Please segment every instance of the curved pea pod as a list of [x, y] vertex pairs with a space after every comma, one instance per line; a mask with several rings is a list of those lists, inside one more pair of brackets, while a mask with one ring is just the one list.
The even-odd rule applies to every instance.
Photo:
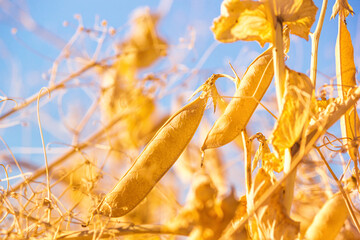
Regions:
[[[338, 28], [338, 33], [335, 50], [336, 62], [336, 71], [339, 97], [345, 100], [350, 96], [351, 90], [357, 86], [356, 81], [356, 69], [354, 59], [354, 50], [350, 33], [347, 28], [345, 19], [349, 13], [352, 13], [352, 7], [345, 0], [342, 5], [340, 1], [336, 1], [333, 10], [333, 18], [339, 11]], [[359, 136], [359, 125], [360, 121], [355, 106], [353, 108], [348, 110], [340, 119], [341, 127], [341, 132], [344, 139], [343, 141], [345, 145], [349, 145], [348, 153], [353, 160], [357, 160], [358, 148], [352, 145], [352, 141]]]
[[125, 215], [134, 208], [142, 201], [161, 178], [170, 168], [175, 162], [188, 144], [196, 131], [203, 115], [206, 107], [208, 97], [203, 95], [185, 106], [168, 119], [166, 123], [161, 127], [129, 169], [113, 189], [104, 198], [98, 206], [97, 210], [100, 214], [112, 217], [119, 217]]
[[307, 230], [305, 235], [305, 239], [318, 240], [324, 239], [329, 240], [335, 239], [344, 224], [345, 221], [349, 214], [346, 204], [341, 193], [337, 193], [330, 198], [323, 206], [319, 212], [318, 212], [309, 228]]
[[273, 70], [272, 55], [272, 47], [264, 52], [254, 60], [248, 68], [238, 86], [233, 98], [225, 109], [225, 111], [215, 123], [206, 138], [202, 147], [202, 150], [220, 147], [230, 142], [236, 138], [246, 126], [251, 117], [269, 86], [272, 80], [274, 74]]

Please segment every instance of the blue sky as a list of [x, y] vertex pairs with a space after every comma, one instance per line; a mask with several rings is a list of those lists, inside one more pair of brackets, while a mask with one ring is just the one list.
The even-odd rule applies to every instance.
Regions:
[[[169, 9], [165, 6], [168, 1], [107, 1], [101, 2], [92, 0], [88, 1], [53, 1], [40, 0], [36, 1], [11, 1], [16, 5], [21, 7], [24, 11], [28, 11], [37, 24], [51, 32], [57, 38], [57, 42], [46, 40], [18, 24], [16, 14], [10, 14], [0, 10], [0, 55], [1, 89], [10, 95], [9, 89], [4, 85], [16, 74], [11, 71], [10, 61], [15, 61], [18, 68], [17, 75], [24, 79], [29, 78], [29, 74], [45, 72], [51, 67], [51, 61], [43, 58], [30, 51], [17, 41], [11, 33], [11, 29], [15, 27], [18, 29], [17, 36], [29, 46], [40, 53], [54, 60], [60, 51], [57, 43], [65, 43], [72, 36], [75, 27], [63, 27], [63, 21], [68, 21], [77, 26], [73, 18], [74, 14], [81, 14], [85, 26], [93, 26], [96, 16], [102, 19], [106, 19], [110, 25], [117, 28], [124, 26], [133, 10], [141, 6], [148, 6], [153, 10], [160, 9], [168, 12], [160, 23], [160, 33], [171, 43], [177, 43], [181, 37], [185, 36], [189, 27], [193, 27], [197, 33], [197, 40], [195, 46], [198, 59], [214, 41], [210, 28], [213, 19], [219, 15], [221, 1], [208, 0], [186, 1], [173, 1]], [[319, 61], [319, 70], [333, 77], [335, 73], [334, 62], [334, 52], [333, 48], [335, 43], [337, 30], [337, 19], [329, 21], [333, 2], [329, 0], [329, 5], [320, 41], [319, 58], [323, 61]], [[206, 62], [203, 68], [220, 68], [229, 60], [234, 61], [243, 47], [257, 51], [262, 51], [257, 43], [239, 42], [231, 44], [220, 44]], [[293, 36], [293, 42], [287, 64], [299, 71], [305, 72], [309, 70], [309, 49], [310, 43]], [[359, 31], [360, 25], [356, 14], [347, 19], [349, 31], [351, 32], [355, 49], [356, 63], [359, 63], [359, 44], [360, 40]], [[349, 1], [356, 13], [360, 6], [360, 1], [356, 0]], [[322, 1], [316, 0], [315, 4], [320, 7]], [[237, 47], [239, 51], [234, 51]], [[31, 80], [36, 82], [41, 80]]]

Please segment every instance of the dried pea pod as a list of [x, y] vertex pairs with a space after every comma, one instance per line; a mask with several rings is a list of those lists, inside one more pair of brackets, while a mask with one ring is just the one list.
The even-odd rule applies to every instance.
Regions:
[[324, 239], [329, 240], [335, 239], [344, 224], [345, 221], [349, 214], [346, 204], [341, 193], [337, 193], [332, 196], [324, 205], [319, 212], [318, 212], [309, 228], [307, 230], [305, 235], [305, 239], [318, 240]]
[[225, 111], [216, 122], [208, 134], [202, 147], [202, 150], [220, 147], [230, 142], [236, 138], [246, 126], [248, 122], [269, 86], [274, 74], [274, 70], [272, 60], [272, 47], [264, 52], [254, 60], [248, 68], [238, 86], [233, 98], [230, 102]]
[[[355, 77], [356, 73], [356, 69], [354, 61], [354, 49], [352, 44], [350, 32], [348, 30], [346, 24], [346, 18], [349, 13], [353, 14], [352, 8], [347, 1], [336, 1], [335, 6], [334, 4], [332, 19], [337, 13], [339, 14], [338, 25], [338, 33], [335, 50], [336, 62], [336, 71], [339, 97], [345, 100], [348, 98], [352, 88], [357, 86]], [[341, 128], [341, 132], [344, 139], [344, 144], [349, 146], [349, 154], [352, 159], [356, 160], [358, 151], [357, 147], [352, 146], [351, 142], [358, 137], [359, 125], [360, 121], [355, 107], [349, 110], [340, 118]]]
[[139, 204], [146, 196], [161, 178], [170, 168], [175, 162], [188, 144], [193, 136], [200, 122], [205, 110], [208, 98], [206, 92], [189, 104], [188, 104], [168, 119], [166, 123], [161, 127], [129, 169], [113, 189], [104, 198], [98, 206], [97, 210], [100, 214], [112, 217], [119, 217], [125, 215]]

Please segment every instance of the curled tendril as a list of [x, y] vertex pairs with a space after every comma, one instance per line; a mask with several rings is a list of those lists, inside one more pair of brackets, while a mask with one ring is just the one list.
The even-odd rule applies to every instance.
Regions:
[[[336, 138], [334, 135], [335, 139], [334, 140], [330, 140], [328, 136], [324, 136], [322, 139], [323, 144], [319, 147], [324, 147], [328, 149], [329, 151], [334, 152], [342, 152], [345, 146], [344, 145], [341, 140], [342, 139]], [[339, 142], [341, 145], [339, 146], [332, 144], [335, 142]], [[331, 147], [328, 146], [330, 145]]]
[[9, 192], [9, 188], [10, 186], [8, 172], [6, 168], [3, 164], [0, 164], [4, 169], [7, 181], [7, 188], [6, 192]]
[[0, 97], [0, 104], [2, 102], [9, 101], [13, 101], [15, 104], [16, 105], [15, 108], [18, 107], [18, 103], [15, 99], [4, 97]]

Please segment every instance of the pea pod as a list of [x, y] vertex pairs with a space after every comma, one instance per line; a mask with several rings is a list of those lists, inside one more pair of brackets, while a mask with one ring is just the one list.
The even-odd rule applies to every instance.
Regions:
[[137, 206], [146, 196], [167, 171], [168, 171], [178, 158], [190, 141], [199, 125], [204, 112], [208, 98], [206, 94], [199, 97], [194, 101], [185, 106], [168, 119], [166, 123], [161, 127], [129, 169], [113, 189], [104, 198], [98, 206], [97, 210], [100, 214], [112, 217], [119, 217], [126, 214]]
[[271, 47], [255, 59], [248, 68], [238, 86], [233, 98], [230, 102], [225, 111], [216, 122], [208, 134], [202, 147], [202, 150], [220, 147], [230, 142], [236, 138], [246, 126], [255, 110], [269, 86], [273, 77], [272, 50]]

